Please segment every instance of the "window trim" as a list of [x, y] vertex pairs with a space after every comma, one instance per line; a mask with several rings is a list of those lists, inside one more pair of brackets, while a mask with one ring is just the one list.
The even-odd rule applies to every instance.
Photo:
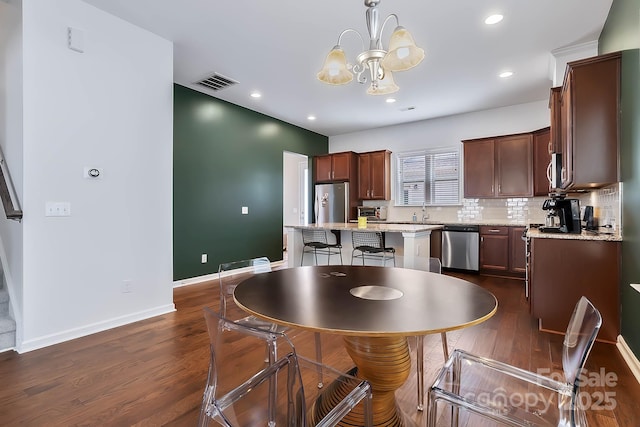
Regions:
[[[450, 204], [444, 204], [440, 203], [434, 204], [424, 204], [428, 207], [442, 206], [447, 207], [458, 206], [462, 206], [462, 188], [463, 184], [462, 169], [462, 151], [461, 146], [446, 146], [444, 147], [437, 147], [426, 149], [408, 151], [395, 153], [393, 181], [394, 201], [394, 206], [399, 207], [412, 207], [423, 206], [423, 202], [416, 204], [405, 204], [401, 203], [403, 199], [402, 196], [402, 181], [400, 179], [400, 165], [403, 158], [418, 156], [426, 156], [445, 153], [455, 153], [458, 158], [458, 172], [457, 176], [458, 188], [457, 202]], [[425, 180], [425, 187], [433, 181]]]

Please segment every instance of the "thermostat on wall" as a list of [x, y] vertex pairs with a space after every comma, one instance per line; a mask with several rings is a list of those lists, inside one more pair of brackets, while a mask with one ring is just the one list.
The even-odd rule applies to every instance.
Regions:
[[102, 169], [97, 167], [84, 167], [83, 173], [83, 177], [85, 178], [92, 179], [97, 179], [102, 178]]

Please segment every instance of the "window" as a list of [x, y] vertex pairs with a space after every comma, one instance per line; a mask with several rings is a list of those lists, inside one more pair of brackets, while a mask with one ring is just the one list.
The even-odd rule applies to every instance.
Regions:
[[460, 205], [460, 149], [446, 149], [437, 149], [406, 153], [399, 153], [397, 157], [396, 178], [396, 206], [421, 206], [424, 202], [427, 206], [444, 205]]

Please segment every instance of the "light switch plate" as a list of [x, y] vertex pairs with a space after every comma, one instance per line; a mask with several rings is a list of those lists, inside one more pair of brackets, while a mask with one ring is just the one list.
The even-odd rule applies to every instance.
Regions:
[[247, 215], [248, 213], [248, 207], [244, 206], [243, 205], [241, 212], [243, 215]]
[[56, 217], [71, 216], [70, 202], [45, 202], [45, 216], [50, 217]]

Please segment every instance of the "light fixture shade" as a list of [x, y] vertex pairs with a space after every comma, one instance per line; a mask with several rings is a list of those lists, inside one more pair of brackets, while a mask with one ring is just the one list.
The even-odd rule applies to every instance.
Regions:
[[330, 51], [325, 60], [323, 67], [319, 73], [317, 73], [317, 78], [321, 81], [328, 84], [337, 85], [347, 84], [352, 81], [353, 75], [347, 68], [346, 56], [343, 50], [338, 45]]
[[395, 83], [392, 73], [389, 71], [385, 71], [382, 79], [377, 80], [377, 85], [373, 82], [367, 90], [367, 94], [374, 95], [384, 95], [396, 92], [400, 89]]
[[425, 58], [424, 50], [416, 46], [413, 37], [404, 27], [398, 26], [392, 35], [389, 44], [389, 49], [382, 62], [383, 67], [387, 70], [394, 71], [401, 71], [409, 69], [420, 63]]

